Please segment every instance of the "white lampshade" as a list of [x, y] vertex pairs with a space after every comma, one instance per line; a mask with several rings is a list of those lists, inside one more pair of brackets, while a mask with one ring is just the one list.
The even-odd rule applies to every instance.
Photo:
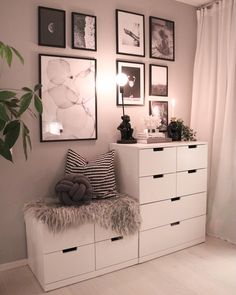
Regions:
[[119, 73], [118, 75], [117, 73], [116, 80], [117, 85], [122, 87], [126, 85], [128, 81], [128, 79], [127, 75], [123, 73]]

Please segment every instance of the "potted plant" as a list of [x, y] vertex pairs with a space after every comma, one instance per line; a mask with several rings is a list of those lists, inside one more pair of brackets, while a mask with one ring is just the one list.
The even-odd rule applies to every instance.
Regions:
[[196, 141], [196, 132], [192, 129], [186, 125], [185, 125], [183, 120], [181, 119], [172, 118], [171, 122], [170, 123], [167, 128], [168, 130], [168, 136], [172, 138], [173, 141]]
[[[43, 108], [41, 98], [37, 94], [38, 90], [42, 87], [39, 83], [32, 88], [27, 87], [23, 87], [20, 89], [0, 89], [0, 155], [6, 159], [13, 162], [11, 150], [16, 143], [20, 135], [22, 135], [22, 140], [25, 159], [27, 159], [27, 152], [28, 148], [32, 149], [30, 135], [30, 131], [23, 120], [23, 115], [27, 112], [36, 117], [36, 114], [32, 110], [30, 105], [33, 100], [34, 102], [34, 108], [37, 114], [42, 114]], [[18, 58], [21, 63], [24, 64], [24, 60], [20, 53], [13, 47], [7, 45], [0, 41], [0, 57], [4, 63], [5, 61], [10, 69], [13, 59], [14, 54]]]

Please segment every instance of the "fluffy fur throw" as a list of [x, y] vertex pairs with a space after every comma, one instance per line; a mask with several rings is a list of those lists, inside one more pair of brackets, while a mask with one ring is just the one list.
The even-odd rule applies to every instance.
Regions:
[[90, 204], [78, 206], [62, 206], [59, 202], [52, 199], [49, 201], [44, 200], [34, 201], [27, 203], [24, 208], [24, 213], [31, 214], [37, 219], [47, 225], [52, 232], [60, 232], [72, 226], [78, 226], [87, 223], [96, 223], [106, 229], [110, 229], [121, 235], [130, 235], [135, 233], [140, 229], [141, 221], [138, 202], [129, 196], [120, 194], [116, 197], [110, 198], [109, 199], [93, 200]]
[[67, 175], [57, 183], [55, 187], [55, 191], [59, 199], [63, 205], [71, 206], [74, 205], [80, 205], [89, 203], [91, 201], [93, 193], [93, 190], [89, 180], [87, 177], [81, 174], [69, 174], [71, 175]]

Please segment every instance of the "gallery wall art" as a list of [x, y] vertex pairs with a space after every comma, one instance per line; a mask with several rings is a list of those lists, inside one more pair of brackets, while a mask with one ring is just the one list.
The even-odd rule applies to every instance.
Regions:
[[38, 45], [55, 47], [59, 47], [66, 48], [65, 27], [65, 18], [66, 20], [65, 11], [63, 10], [39, 6], [38, 9]]
[[[117, 61], [117, 74], [119, 73], [123, 73], [127, 75], [128, 79], [128, 83], [124, 86], [124, 105], [144, 105], [144, 98], [145, 76], [145, 67], [144, 63], [132, 62], [121, 61]], [[120, 92], [117, 87], [117, 105], [122, 105], [122, 97]]]
[[72, 48], [77, 49], [96, 51], [97, 49], [96, 28], [96, 16], [73, 12], [71, 16], [72, 18]]
[[168, 68], [167, 66], [157, 65], [152, 64], [150, 65], [149, 78], [150, 78], [149, 85], [149, 94], [152, 96], [168, 96]]
[[145, 34], [144, 15], [126, 11], [120, 10], [116, 10], [116, 29], [117, 51], [118, 54], [124, 54], [138, 56], [145, 56]]
[[79, 140], [92, 139], [97, 139], [97, 119], [96, 84], [96, 60], [92, 58], [85, 58], [65, 56], [45, 55], [39, 55], [40, 71], [40, 82], [42, 85], [41, 94], [44, 110], [41, 119], [41, 141]]
[[165, 60], [174, 61], [175, 59], [175, 26], [173, 21], [168, 20], [150, 16], [149, 20], [150, 44], [150, 57], [153, 58]]

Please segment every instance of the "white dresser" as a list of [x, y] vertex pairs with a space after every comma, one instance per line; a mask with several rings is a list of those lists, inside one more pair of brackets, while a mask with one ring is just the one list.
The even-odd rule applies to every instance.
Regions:
[[139, 263], [205, 241], [206, 194], [207, 186], [207, 146], [205, 142], [181, 143], [147, 144], [130, 144], [126, 145], [118, 144], [111, 144], [110, 148], [116, 150], [116, 169], [118, 185], [120, 190], [136, 198], [140, 203], [140, 209], [143, 222], [140, 232], [132, 236], [126, 238], [118, 236], [111, 231], [105, 230], [95, 224], [86, 224], [76, 228], [72, 228], [60, 234], [52, 234], [46, 226], [36, 220], [29, 215], [25, 215], [27, 237], [28, 261], [30, 267], [45, 291], [47, 291], [84, 280]]
[[172, 143], [148, 144], [130, 144], [126, 145], [116, 144], [111, 144], [110, 148], [116, 150], [116, 171], [119, 190], [132, 196], [139, 200], [142, 219], [143, 220], [141, 229], [139, 233], [139, 262], [143, 262], [205, 241], [206, 205], [207, 177], [207, 144], [204, 142], [170, 142]]

